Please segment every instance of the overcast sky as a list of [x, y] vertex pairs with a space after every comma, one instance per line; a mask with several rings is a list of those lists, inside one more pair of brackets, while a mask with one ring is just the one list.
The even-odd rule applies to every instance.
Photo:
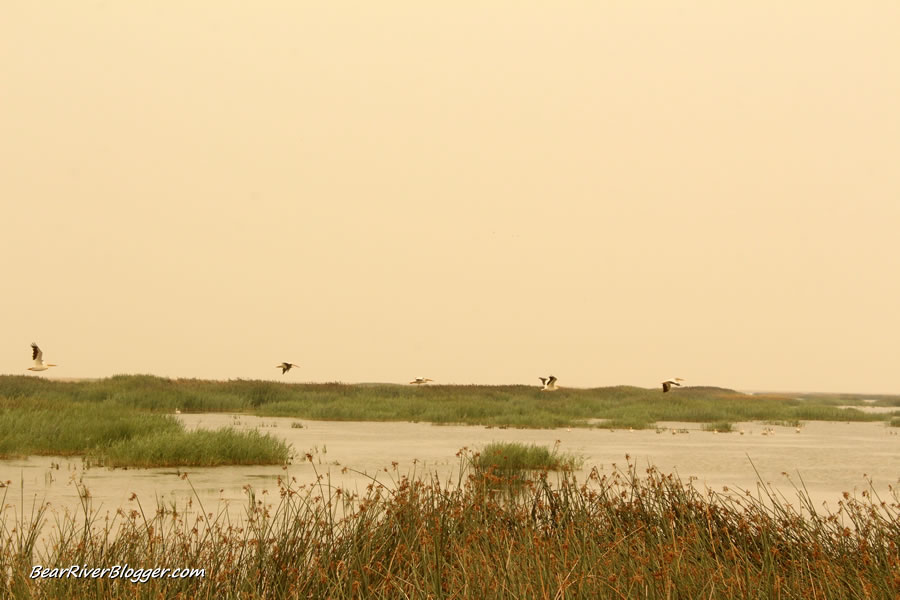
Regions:
[[[425, 2], [63, 1], [3, 0], [0, 4], [0, 373], [28, 373], [32, 340], [59, 366], [41, 377], [98, 377], [127, 373], [206, 378], [269, 378], [289, 381], [402, 382], [423, 375], [442, 383], [538, 383], [538, 376], [554, 373], [562, 386], [655, 385], [667, 377], [746, 390], [900, 391], [900, 2], [630, 2]], [[283, 376], [274, 366], [285, 359], [302, 365]]]

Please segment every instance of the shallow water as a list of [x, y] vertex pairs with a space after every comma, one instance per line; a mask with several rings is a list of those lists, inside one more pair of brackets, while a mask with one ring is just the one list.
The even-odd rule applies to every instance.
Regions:
[[[793, 427], [770, 427], [757, 423], [739, 423], [732, 434], [705, 432], [696, 423], [659, 423], [666, 431], [586, 429], [527, 430], [392, 422], [335, 422], [219, 414], [189, 414], [178, 417], [190, 428], [232, 426], [242, 429], [256, 428], [287, 440], [298, 455], [288, 468], [273, 466], [186, 468], [190, 480], [183, 480], [176, 468], [142, 469], [85, 468], [80, 458], [40, 457], [0, 461], [0, 481], [11, 482], [0, 493], [7, 519], [24, 508], [27, 516], [33, 505], [48, 501], [51, 515], [82, 512], [82, 501], [73, 482], [80, 481], [90, 493], [91, 508], [104, 514], [120, 508], [137, 509], [137, 502], [129, 498], [135, 493], [145, 511], [154, 512], [158, 503], [183, 508], [189, 499], [202, 502], [206, 513], [224, 508], [232, 514], [242, 514], [247, 501], [246, 485], [252, 486], [260, 500], [277, 502], [277, 476], [292, 476], [300, 483], [313, 483], [317, 473], [330, 475], [331, 484], [362, 492], [373, 476], [386, 483], [412, 471], [438, 474], [444, 481], [459, 469], [458, 451], [462, 448], [479, 449], [493, 441], [512, 441], [552, 446], [559, 440], [560, 450], [584, 457], [584, 466], [577, 474], [581, 481], [595, 465], [603, 472], [626, 465], [626, 454], [642, 470], [651, 463], [665, 473], [676, 472], [683, 478], [697, 477], [696, 485], [720, 490], [724, 487], [755, 490], [759, 481], [772, 484], [792, 502], [797, 499], [791, 483], [804, 483], [815, 505], [835, 510], [843, 492], [859, 495], [868, 485], [865, 474], [885, 500], [892, 497], [887, 485], [900, 486], [900, 434], [881, 423], [806, 422], [798, 434]], [[312, 464], [302, 458], [307, 452], [314, 456]], [[303, 428], [293, 428], [291, 423], [303, 423]], [[673, 434], [671, 429], [687, 431]]]

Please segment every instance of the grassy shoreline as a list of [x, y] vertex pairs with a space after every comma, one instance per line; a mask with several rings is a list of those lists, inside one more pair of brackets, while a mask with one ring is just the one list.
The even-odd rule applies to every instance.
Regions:
[[[342, 421], [402, 421], [528, 428], [590, 427], [638, 429], [653, 427], [659, 421], [708, 423], [725, 432], [727, 423], [754, 421], [793, 423], [809, 420], [894, 422], [900, 417], [900, 397], [879, 396], [874, 403], [863, 403], [864, 396], [810, 394], [802, 398], [773, 394], [749, 395], [721, 388], [687, 387], [663, 394], [660, 390], [623, 386], [541, 392], [537, 386], [431, 386], [319, 384], [290, 384], [267, 381], [233, 381], [175, 380], [145, 375], [126, 375], [91, 381], [59, 381], [29, 376], [0, 376], [0, 456], [35, 454], [90, 455], [102, 464], [138, 466], [243, 464], [278, 464], [288, 461], [289, 449], [264, 436], [221, 431], [212, 433], [216, 440], [198, 432], [187, 432], [172, 414], [177, 410], [184, 412], [241, 412], [254, 415]], [[897, 407], [896, 411], [874, 414], [842, 406], [850, 404]], [[155, 456], [156, 464], [143, 456]]]
[[91, 402], [68, 401], [39, 396], [16, 396], [12, 398], [0, 395], [0, 458], [31, 455], [82, 456], [91, 464], [118, 467], [206, 466], [253, 464], [288, 464], [292, 451], [286, 443], [270, 435], [263, 435], [256, 431], [237, 431], [231, 428], [189, 431], [175, 416], [144, 411], [107, 399]]
[[[458, 477], [444, 482], [426, 475], [392, 476], [390, 482], [375, 481], [360, 493], [331, 487], [325, 475], [317, 483], [301, 487], [289, 480], [279, 481], [280, 493], [261, 500], [248, 488], [245, 518], [237, 525], [223, 512], [161, 506], [147, 511], [137, 498], [133, 507], [106, 521], [86, 503], [83, 514], [58, 518], [45, 552], [34, 544], [48, 523], [44, 512], [16, 519], [0, 512], [0, 596], [19, 598], [318, 598], [623, 598], [776, 598], [889, 598], [900, 594], [900, 497], [880, 498], [870, 493], [844, 499], [837, 514], [820, 513], [799, 488], [799, 502], [792, 506], [762, 486], [752, 495], [701, 492], [676, 477], [650, 469], [640, 475], [634, 465], [610, 472], [593, 471], [583, 483], [566, 473], [554, 482], [545, 474], [535, 474], [503, 494], [496, 494], [497, 476], [469, 470], [473, 457], [462, 452]], [[132, 568], [185, 567], [206, 569], [203, 579], [152, 579], [140, 584], [108, 579], [29, 579], [33, 565], [94, 567], [128, 563]]]
[[[37, 377], [0, 375], [0, 407], [40, 406], [54, 408], [72, 403], [93, 404], [104, 402], [153, 413], [196, 412], [244, 412], [261, 416], [280, 416], [319, 420], [388, 421], [412, 421], [534, 427], [586, 426], [591, 419], [609, 419], [618, 427], [631, 422], [648, 428], [658, 421], [708, 422], [821, 420], [840, 421], [889, 421], [892, 416], [900, 417], [900, 396], [879, 396], [873, 404], [863, 401], [871, 395], [825, 394], [786, 395], [774, 394], [746, 394], [723, 388], [687, 387], [664, 394], [659, 390], [625, 386], [598, 388], [564, 388], [552, 393], [541, 392], [538, 386], [507, 385], [503, 386], [453, 385], [410, 386], [387, 384], [294, 384], [254, 380], [213, 381], [190, 379], [169, 379], [146, 375], [123, 375], [92, 381], [56, 381]], [[845, 405], [895, 407], [894, 413], [871, 414]]]

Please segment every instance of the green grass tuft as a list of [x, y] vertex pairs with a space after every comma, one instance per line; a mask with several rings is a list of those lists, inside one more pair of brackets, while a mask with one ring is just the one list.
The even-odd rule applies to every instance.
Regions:
[[514, 442], [495, 442], [488, 445], [479, 453], [473, 457], [473, 466], [479, 470], [496, 469], [501, 471], [522, 470], [543, 470], [547, 471], [564, 470], [572, 470], [579, 467], [582, 461], [570, 454], [558, 452], [558, 448], [550, 449], [545, 447]]
[[[88, 397], [77, 390], [67, 390], [76, 400], [67, 400], [52, 384], [43, 391], [29, 388], [29, 382], [15, 381], [19, 386], [12, 395], [0, 396], [0, 458], [30, 455], [89, 455], [92, 462], [113, 466], [201, 466], [245, 464], [283, 464], [289, 461], [290, 449], [285, 443], [273, 437], [252, 432], [243, 433], [230, 430], [210, 432], [187, 432], [183, 424], [175, 416], [138, 409], [130, 402], [123, 403], [120, 396]], [[3, 386], [3, 393], [9, 393], [8, 386]], [[134, 389], [131, 398], [140, 395]], [[143, 385], [141, 377], [136, 381]]]
[[711, 431], [715, 432], [726, 433], [734, 431], [732, 423], [725, 421], [717, 421], [719, 422], [708, 423], [703, 425], [702, 429], [706, 431]]
[[230, 427], [213, 431], [207, 430], [161, 432], [119, 442], [89, 455], [88, 461], [104, 466], [116, 467], [212, 466], [235, 465], [287, 464], [290, 459], [290, 448], [283, 442], [268, 434], [262, 434], [254, 430], [240, 432]]
[[99, 448], [122, 442], [127, 443], [138, 437], [148, 435], [171, 435], [183, 431], [183, 426], [174, 417], [147, 413], [141, 413], [109, 401], [92, 404], [66, 404], [55, 406], [48, 402], [37, 402], [33, 405], [12, 407], [0, 405], [0, 457], [19, 455], [78, 455], [92, 449]]

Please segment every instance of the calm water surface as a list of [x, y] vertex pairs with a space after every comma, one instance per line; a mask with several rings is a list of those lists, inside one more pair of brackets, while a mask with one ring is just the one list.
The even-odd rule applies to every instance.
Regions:
[[[155, 510], [158, 502], [183, 507], [196, 491], [207, 512], [223, 509], [240, 515], [247, 500], [245, 486], [252, 486], [259, 499], [277, 501], [277, 477], [288, 475], [305, 484], [314, 481], [317, 473], [330, 473], [332, 484], [362, 492], [373, 476], [386, 483], [415, 468], [417, 472], [437, 473], [446, 480], [460, 465], [456, 453], [462, 448], [479, 449], [493, 441], [512, 441], [551, 446], [560, 441], [560, 449], [586, 458], [578, 477], [582, 480], [594, 465], [606, 472], [626, 464], [626, 454], [642, 469], [652, 464], [664, 472], [677, 472], [681, 477], [696, 476], [698, 485], [720, 490], [723, 486], [755, 490], [759, 479], [774, 486], [792, 501], [797, 497], [784, 473], [797, 483], [802, 479], [816, 504], [835, 509], [843, 491], [858, 494], [869, 486], [863, 475], [870, 477], [884, 500], [892, 496], [887, 486], [900, 487], [900, 434], [880, 423], [807, 422], [798, 434], [792, 427], [772, 427], [773, 434], [761, 435], [766, 426], [758, 423], [736, 424], [734, 433], [722, 434], [702, 431], [695, 423], [660, 423], [669, 428], [688, 430], [684, 433], [595, 429], [524, 430], [408, 423], [334, 422], [219, 414], [199, 414], [179, 416], [189, 428], [215, 428], [230, 426], [273, 434], [291, 443], [298, 456], [289, 467], [267, 466], [187, 468], [190, 483], [175, 468], [133, 469], [85, 468], [80, 458], [38, 457], [0, 461], [0, 481], [12, 483], [0, 491], [7, 518], [24, 507], [27, 514], [35, 503], [49, 502], [51, 515], [83, 510], [74, 481], [81, 481], [90, 492], [92, 508], [103, 513], [136, 507], [131, 494], [136, 494], [145, 510]], [[307, 451], [315, 456], [313, 465], [301, 458]], [[292, 428], [292, 423], [302, 423], [304, 428]]]

